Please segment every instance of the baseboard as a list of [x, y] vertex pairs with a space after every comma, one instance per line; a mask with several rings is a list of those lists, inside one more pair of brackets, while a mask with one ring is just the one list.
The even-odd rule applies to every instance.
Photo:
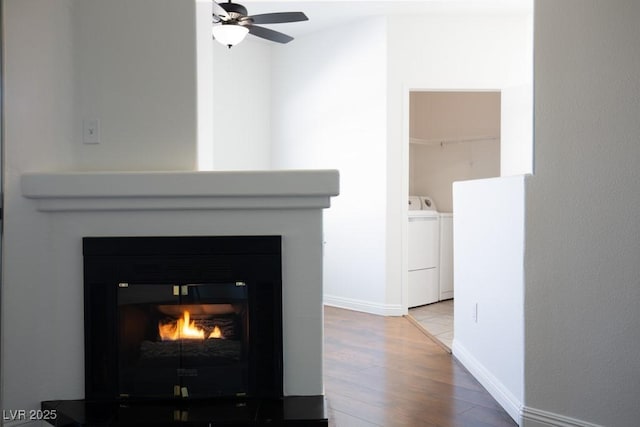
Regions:
[[373, 314], [385, 316], [400, 316], [404, 315], [401, 305], [397, 304], [382, 304], [369, 301], [342, 297], [330, 295], [324, 295], [324, 302], [325, 305]]
[[522, 402], [517, 398], [489, 371], [463, 346], [454, 338], [452, 349], [453, 354], [458, 360], [480, 383], [503, 408], [515, 422], [522, 427]]
[[440, 299], [441, 301], [445, 300], [452, 299], [454, 298], [454, 294], [453, 290], [451, 291], [444, 291], [440, 293]]
[[562, 415], [525, 406], [522, 411], [522, 419], [525, 427], [546, 427], [550, 426], [555, 427], [604, 427], [600, 425], [591, 423]]

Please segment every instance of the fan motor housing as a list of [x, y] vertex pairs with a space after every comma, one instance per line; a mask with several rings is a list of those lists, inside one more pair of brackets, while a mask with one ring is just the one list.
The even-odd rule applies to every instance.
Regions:
[[231, 17], [236, 18], [247, 15], [247, 10], [243, 5], [236, 3], [226, 2], [228, 3], [220, 3], [219, 5], [228, 12]]

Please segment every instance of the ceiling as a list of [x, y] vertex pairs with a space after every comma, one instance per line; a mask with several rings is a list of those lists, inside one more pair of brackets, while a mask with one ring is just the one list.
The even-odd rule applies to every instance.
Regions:
[[382, 15], [451, 14], [530, 14], [533, 10], [533, 0], [428, 0], [378, 1], [356, 0], [337, 1], [325, 0], [282, 0], [278, 1], [266, 0], [239, 0], [248, 9], [249, 15], [274, 12], [302, 11], [309, 17], [309, 21], [298, 23], [292, 23], [264, 26], [298, 37], [333, 26], [353, 22], [363, 18]]

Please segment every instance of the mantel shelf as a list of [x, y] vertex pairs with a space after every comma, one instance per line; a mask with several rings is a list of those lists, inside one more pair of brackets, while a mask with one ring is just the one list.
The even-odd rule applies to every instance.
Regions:
[[39, 211], [135, 210], [165, 210], [268, 209], [326, 208], [330, 206], [330, 197], [339, 195], [339, 175], [337, 170], [268, 170], [264, 171], [224, 171], [202, 172], [197, 171], [173, 172], [55, 172], [27, 173], [21, 176], [22, 193], [24, 197], [35, 200]]

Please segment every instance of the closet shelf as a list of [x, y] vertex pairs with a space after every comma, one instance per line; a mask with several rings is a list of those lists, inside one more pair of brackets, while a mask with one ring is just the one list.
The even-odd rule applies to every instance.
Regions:
[[469, 143], [485, 141], [493, 141], [501, 139], [499, 136], [474, 136], [476, 137], [454, 138], [434, 139], [410, 138], [410, 143], [414, 144], [431, 146], [435, 146], [439, 145], [442, 146], [450, 144]]

